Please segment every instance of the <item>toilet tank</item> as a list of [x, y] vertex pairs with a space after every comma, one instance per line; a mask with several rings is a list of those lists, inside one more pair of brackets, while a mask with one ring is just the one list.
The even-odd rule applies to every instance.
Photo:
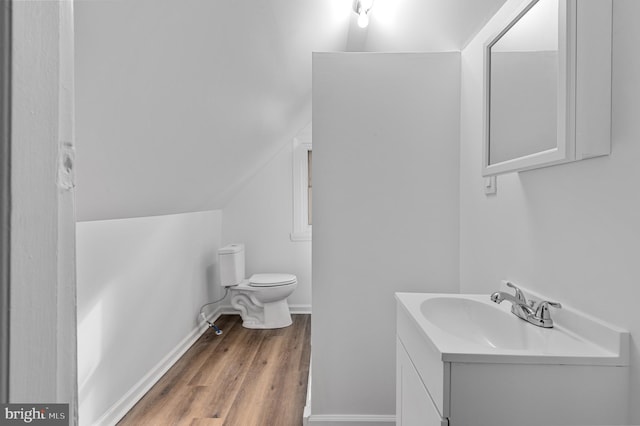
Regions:
[[245, 277], [245, 263], [244, 244], [231, 244], [218, 249], [218, 254], [221, 286], [226, 287], [234, 286], [240, 283]]

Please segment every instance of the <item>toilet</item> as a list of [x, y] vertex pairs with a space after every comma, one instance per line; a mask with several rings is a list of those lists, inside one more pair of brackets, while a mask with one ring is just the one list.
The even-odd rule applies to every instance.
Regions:
[[292, 324], [287, 298], [297, 288], [297, 279], [295, 275], [283, 273], [260, 273], [252, 275], [249, 279], [245, 279], [245, 256], [243, 244], [230, 244], [218, 250], [220, 278], [221, 285], [230, 290], [232, 307], [240, 312], [244, 328], [259, 329], [273, 329], [286, 327]]

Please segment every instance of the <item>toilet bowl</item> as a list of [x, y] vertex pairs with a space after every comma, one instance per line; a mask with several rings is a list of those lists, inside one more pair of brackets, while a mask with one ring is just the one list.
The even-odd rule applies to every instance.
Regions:
[[244, 280], [236, 286], [230, 288], [232, 307], [240, 312], [243, 322], [243, 326], [247, 328], [259, 328], [266, 329], [288, 327], [292, 321], [287, 301], [287, 297], [293, 293], [297, 286], [296, 276], [289, 274], [255, 274], [248, 280]]
[[252, 275], [249, 279], [245, 279], [244, 254], [244, 246], [240, 244], [231, 244], [218, 250], [220, 270], [221, 286], [229, 288], [231, 296], [231, 306], [240, 312], [244, 328], [261, 329], [270, 329], [287, 327], [292, 324], [287, 298], [297, 288], [297, 279], [295, 275], [282, 273], [261, 273]]

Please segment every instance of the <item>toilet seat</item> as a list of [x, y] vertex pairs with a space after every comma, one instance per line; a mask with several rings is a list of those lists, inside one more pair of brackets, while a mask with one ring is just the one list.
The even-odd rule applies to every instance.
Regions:
[[249, 280], [249, 286], [254, 287], [273, 287], [287, 285], [292, 284], [297, 282], [297, 279], [295, 275], [282, 273], [259, 273], [251, 276]]

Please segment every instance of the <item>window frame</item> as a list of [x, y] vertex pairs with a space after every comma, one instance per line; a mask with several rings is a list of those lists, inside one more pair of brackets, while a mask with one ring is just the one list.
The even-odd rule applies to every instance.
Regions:
[[309, 180], [309, 152], [312, 152], [312, 143], [310, 138], [297, 137], [293, 139], [293, 229], [290, 235], [291, 241], [311, 241], [312, 237], [312, 226], [309, 222], [309, 207], [311, 203], [309, 196], [308, 184]]

